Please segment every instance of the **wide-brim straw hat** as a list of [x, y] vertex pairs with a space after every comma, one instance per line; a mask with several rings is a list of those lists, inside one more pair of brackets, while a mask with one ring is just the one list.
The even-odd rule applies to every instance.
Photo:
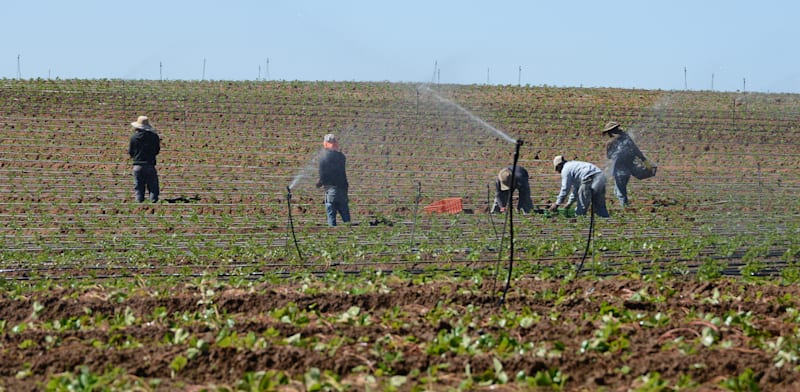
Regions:
[[131, 123], [131, 126], [137, 129], [141, 129], [148, 130], [153, 128], [150, 124], [149, 119], [147, 116], [139, 116], [136, 121]]
[[498, 176], [501, 191], [506, 191], [510, 189], [511, 185], [511, 170], [507, 168], [504, 168], [499, 171]]
[[604, 134], [612, 131], [616, 129], [620, 128], [620, 124], [614, 121], [610, 121], [605, 124], [605, 125], [602, 131], [602, 134]]
[[564, 163], [565, 162], [566, 162], [565, 158], [561, 155], [557, 155], [553, 160], [554, 169], [557, 171], [559, 165]]

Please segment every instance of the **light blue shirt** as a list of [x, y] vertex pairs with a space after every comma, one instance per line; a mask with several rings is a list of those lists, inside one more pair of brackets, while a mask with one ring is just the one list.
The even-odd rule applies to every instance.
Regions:
[[587, 162], [577, 161], [568, 161], [563, 165], [561, 173], [562, 179], [560, 192], [557, 197], [556, 203], [561, 204], [566, 196], [568, 191], [570, 191], [568, 200], [568, 204], [573, 203], [577, 195], [580, 186], [583, 181], [592, 177], [597, 174], [603, 172], [600, 168], [593, 164]]

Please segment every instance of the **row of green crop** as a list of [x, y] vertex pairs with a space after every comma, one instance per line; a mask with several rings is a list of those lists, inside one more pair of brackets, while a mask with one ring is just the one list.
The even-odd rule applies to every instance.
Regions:
[[[125, 303], [138, 297], [166, 299], [174, 295], [170, 287], [157, 285], [149, 288], [142, 283], [99, 293], [95, 287], [80, 289], [62, 300], [79, 297], [87, 291], [104, 296], [109, 314], [86, 307], [81, 314], [60, 314], [61, 318], [49, 319], [43, 317], [49, 310], [43, 303], [33, 300], [26, 320], [17, 322], [0, 321], [0, 336], [26, 357], [19, 365], [15, 378], [23, 380], [36, 374], [30, 357], [41, 351], [56, 351], [68, 343], [66, 337], [81, 331], [103, 331], [102, 337], [85, 340], [68, 339], [73, 350], [76, 344], [99, 351], [133, 351], [146, 346], [150, 351], [161, 348], [173, 353], [168, 365], [169, 378], [180, 380], [181, 373], [193, 365], [207, 361], [222, 350], [233, 350], [244, 355], [260, 355], [268, 351], [290, 348], [329, 358], [352, 352], [364, 359], [364, 365], [349, 369], [350, 375], [313, 367], [300, 374], [278, 368], [249, 372], [231, 386], [211, 385], [209, 390], [228, 390], [241, 387], [269, 390], [277, 385], [293, 384], [315, 389], [322, 383], [335, 390], [353, 389], [353, 375], [368, 379], [375, 388], [434, 388], [441, 384], [466, 388], [507, 384], [523, 388], [541, 387], [571, 390], [580, 385], [580, 376], [558, 366], [575, 361], [607, 361], [610, 371], [630, 380], [641, 391], [697, 387], [711, 383], [736, 391], [742, 382], [747, 388], [758, 387], [758, 378], [748, 369], [717, 379], [694, 380], [688, 370], [679, 378], [664, 379], [655, 371], [644, 372], [627, 367], [626, 360], [647, 346], [689, 358], [694, 369], [701, 370], [708, 366], [698, 355], [705, 351], [734, 356], [739, 350], [759, 353], [768, 359], [768, 367], [796, 369], [800, 363], [800, 337], [795, 333], [775, 335], [775, 323], [793, 325], [800, 321], [799, 305], [793, 296], [765, 297], [757, 286], [690, 294], [691, 298], [679, 298], [683, 293], [672, 287], [670, 281], [653, 276], [651, 283], [630, 294], [626, 301], [596, 302], [593, 312], [575, 313], [566, 305], [581, 297], [583, 293], [568, 290], [569, 280], [561, 288], [516, 293], [528, 303], [547, 305], [547, 312], [523, 304], [489, 313], [479, 305], [462, 303], [458, 298], [484, 295], [479, 274], [471, 276], [473, 284], [457, 285], [457, 293], [441, 286], [443, 299], [419, 315], [403, 305], [370, 310], [343, 302], [341, 310], [321, 311], [313, 305], [305, 307], [291, 301], [259, 314], [228, 313], [221, 302], [226, 289], [243, 289], [252, 294], [270, 295], [248, 284], [233, 286], [201, 278], [191, 283], [193, 310], [170, 311], [164, 306], [156, 306], [148, 313], [137, 313]], [[74, 390], [68, 388], [157, 388], [162, 379], [130, 376], [130, 371], [112, 365], [104, 369], [75, 368], [51, 375], [41, 385], [52, 390]], [[368, 293], [391, 295], [396, 279], [379, 274], [356, 280], [332, 274], [323, 282], [306, 278], [292, 288], [299, 297], [346, 296], [355, 300]], [[785, 310], [770, 323], [763, 323], [765, 315], [736, 308], [751, 302], [763, 302]], [[491, 366], [484, 368], [453, 368], [455, 358], [490, 359]], [[406, 369], [407, 354], [422, 353], [431, 361], [426, 369]], [[554, 333], [533, 341], [534, 332], [547, 329], [575, 331], [579, 338], [571, 341]], [[666, 308], [662, 305], [690, 299], [697, 308], [687, 309]], [[534, 371], [519, 369], [538, 360], [548, 364], [546, 369]], [[374, 340], [358, 331], [375, 330], [387, 331]], [[657, 342], [647, 341], [639, 329], [660, 337]], [[4, 299], [15, 298], [14, 290], [5, 283]], [[141, 331], [162, 331], [161, 335], [140, 335]], [[257, 331], [245, 325], [258, 325]], [[723, 309], [717, 312], [698, 309]], [[27, 289], [15, 295], [27, 295]]]
[[[25, 119], [55, 116], [79, 130], [66, 132], [55, 126], [50, 132], [13, 131], [15, 136], [63, 141], [58, 150], [44, 149], [45, 155], [35, 156], [35, 144], [20, 143], [28, 162], [7, 150], [5, 158], [24, 168], [3, 173], [16, 190], [1, 194], [13, 202], [2, 205], [6, 212], [28, 214], [25, 220], [9, 217], [7, 242], [16, 250], [43, 249], [33, 257], [41, 258], [83, 255], [101, 249], [90, 259], [117, 258], [141, 250], [106, 247], [109, 239], [130, 237], [132, 246], [144, 243], [145, 254], [157, 254], [158, 245], [138, 240], [152, 231], [155, 242], [166, 232], [175, 238], [163, 259], [174, 263], [187, 248], [235, 248], [207, 253], [235, 258], [237, 244], [250, 241], [270, 250], [279, 247], [281, 234], [260, 236], [259, 230], [285, 229], [284, 188], [318, 149], [319, 125], [343, 107], [341, 117], [353, 123], [353, 129], [342, 130], [354, 140], [345, 147], [349, 157], [354, 214], [362, 224], [386, 214], [399, 224], [411, 220], [417, 182], [425, 185], [424, 203], [448, 196], [463, 196], [468, 208], [484, 208], [497, 167], [508, 160], [507, 146], [492, 142], [489, 132], [447, 105], [430, 105], [431, 97], [421, 96], [422, 122], [417, 124], [415, 88], [377, 84], [229, 83], [164, 83], [52, 81], [7, 82], [20, 89], [5, 89], [1, 95], [11, 111], [18, 107]], [[755, 236], [741, 247], [756, 246], [764, 240], [764, 229], [782, 225], [775, 217], [788, 207], [796, 185], [791, 148], [797, 141], [789, 118], [778, 121], [786, 129], [743, 133], [741, 139], [751, 146], [734, 144], [741, 132], [706, 129], [707, 121], [726, 123], [725, 109], [718, 106], [729, 94], [670, 94], [670, 102], [681, 109], [650, 110], [663, 93], [590, 89], [498, 88], [472, 87], [443, 88], [440, 92], [491, 121], [546, 122], [554, 127], [524, 128], [526, 140], [522, 161], [535, 176], [534, 191], [537, 206], [551, 202], [559, 183], [548, 159], [562, 152], [589, 160], [602, 155], [602, 140], [596, 136], [596, 124], [615, 114], [682, 126], [659, 144], [641, 143], [663, 168], [655, 179], [631, 184], [638, 204], [637, 219], [613, 222], [663, 241], [666, 257], [685, 259], [680, 239], [695, 235], [710, 236], [694, 226], [716, 225], [729, 235]], [[416, 233], [426, 252], [414, 253], [393, 244], [405, 244], [411, 230], [385, 230], [385, 236], [371, 236], [356, 229], [342, 234], [333, 243], [348, 243], [351, 250], [337, 252], [313, 241], [327, 236], [314, 233], [324, 221], [320, 194], [307, 179], [299, 183], [294, 202], [303, 248], [326, 262], [405, 259], [410, 254], [423, 260], [451, 259], [490, 260], [491, 252], [458, 253], [459, 248], [484, 249], [500, 226], [488, 224], [488, 215], [478, 214], [468, 222], [431, 225]], [[129, 214], [130, 205], [119, 205], [121, 199], [130, 199], [130, 175], [123, 152], [129, 131], [83, 132], [94, 123], [151, 105], [165, 125], [165, 151], [161, 160], [164, 197], [199, 194], [203, 202], [159, 217], [167, 209], [159, 205], [149, 210], [156, 218]], [[169, 132], [170, 124], [180, 128], [187, 120], [186, 107], [175, 113], [169, 101], [159, 114], [158, 91], [174, 97], [183, 89], [209, 131]], [[581, 240], [572, 236], [584, 228], [585, 222], [566, 226], [569, 236], [548, 229], [558, 223], [532, 219], [526, 234], [546, 242], [569, 242], [579, 249]], [[790, 109], [791, 97], [750, 97], [736, 109], [756, 117], [769, 115], [768, 107]], [[298, 109], [309, 106], [303, 113], [320, 113], [319, 119], [296, 115], [291, 124], [275, 123], [268, 112]], [[259, 133], [236, 121], [264, 120], [263, 128], [288, 128], [275, 136], [258, 139]], [[121, 88], [152, 92], [141, 107], [116, 92]], [[648, 208], [648, 202], [669, 199], [688, 208]], [[787, 147], [767, 161], [755, 160], [778, 145]], [[395, 104], [408, 105], [403, 118], [394, 120]], [[146, 228], [126, 225], [128, 219], [152, 221]], [[283, 97], [277, 107], [260, 98], [272, 94]], [[682, 105], [684, 99], [710, 103], [694, 107]], [[658, 259], [662, 256], [649, 249], [642, 258]], [[431, 130], [428, 125], [448, 122], [446, 128]], [[82, 118], [65, 116], [67, 105]], [[702, 210], [691, 206], [726, 202]], [[771, 142], [760, 139], [776, 135], [786, 138]], [[633, 215], [613, 210], [616, 219]], [[537, 249], [527, 258], [545, 257]], [[462, 234], [441, 236], [437, 231], [457, 232]], [[474, 225], [472, 230], [461, 230], [462, 225]], [[258, 251], [269, 258], [276, 252]], [[725, 176], [731, 166], [740, 170]], [[117, 119], [126, 130], [128, 120]], [[70, 152], [82, 157], [67, 160]], [[84, 98], [80, 91], [95, 91]], [[717, 151], [718, 144], [732, 151]], [[91, 158], [80, 153], [93, 150]], [[215, 131], [221, 123], [227, 131]], [[525, 248], [540, 249], [536, 243]]]

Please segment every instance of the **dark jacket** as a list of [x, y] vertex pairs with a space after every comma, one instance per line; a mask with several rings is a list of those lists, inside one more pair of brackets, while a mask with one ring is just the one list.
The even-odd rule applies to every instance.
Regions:
[[157, 133], [147, 130], [137, 129], [131, 137], [129, 145], [129, 154], [133, 160], [133, 165], [156, 165], [156, 156], [160, 151], [160, 139]]
[[633, 140], [627, 133], [622, 133], [606, 142], [607, 158], [611, 160], [613, 165], [614, 169], [625, 169], [631, 167], [635, 158], [637, 157], [644, 161], [646, 159]]
[[344, 154], [338, 151], [325, 149], [319, 162], [319, 183], [323, 186], [330, 187], [334, 187], [346, 189], [349, 187], [345, 169], [346, 163], [346, 158]]
[[[529, 189], [529, 174], [527, 170], [523, 167], [518, 165], [514, 173], [515, 180], [514, 178], [515, 189], [519, 190], [524, 189]], [[496, 192], [499, 194], [504, 194], [508, 192], [508, 190], [505, 191], [501, 190], [501, 185], [499, 179], [495, 179]], [[512, 164], [506, 167], [510, 171], [515, 168]]]

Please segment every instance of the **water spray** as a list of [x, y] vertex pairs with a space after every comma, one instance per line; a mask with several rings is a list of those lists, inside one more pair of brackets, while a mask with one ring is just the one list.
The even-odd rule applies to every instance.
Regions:
[[286, 201], [287, 199], [288, 215], [288, 220], [289, 226], [294, 243], [299, 258], [303, 262], [303, 258], [296, 237], [293, 224], [292, 214], [291, 199], [292, 199], [291, 186], [287, 186], [287, 196]]
[[442, 97], [435, 91], [431, 89], [426, 85], [423, 85], [422, 88], [429, 92], [440, 102], [444, 104], [455, 108], [467, 116], [487, 129], [490, 130], [505, 140], [511, 143], [522, 143], [518, 141], [512, 138], [503, 132], [472, 113], [458, 104]]
[[[513, 208], [511, 204], [512, 199], [509, 195], [509, 202], [507, 206], [507, 214], [509, 226], [509, 236], [510, 242], [509, 247], [510, 251], [509, 256], [509, 265], [506, 285], [501, 298], [497, 306], [502, 306], [505, 302], [506, 296], [509, 289], [513, 267], [514, 247]], [[519, 157], [519, 153], [520, 149], [523, 144], [523, 140], [515, 140], [516, 145], [511, 174], [510, 195], [513, 195], [513, 193], [516, 188], [516, 170]]]

